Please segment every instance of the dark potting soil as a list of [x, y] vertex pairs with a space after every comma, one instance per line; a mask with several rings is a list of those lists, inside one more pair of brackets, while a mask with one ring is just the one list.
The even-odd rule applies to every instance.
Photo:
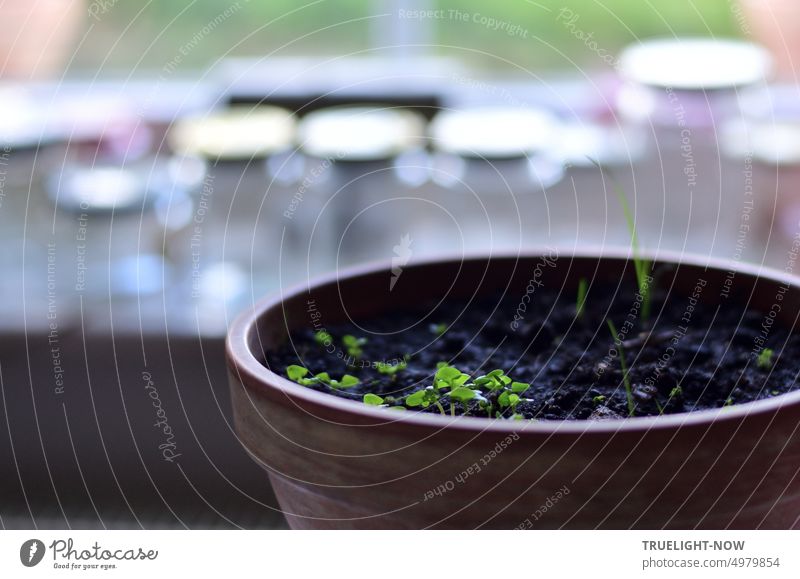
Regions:
[[[431, 385], [438, 363], [444, 361], [474, 378], [500, 368], [515, 381], [531, 383], [514, 409], [504, 408], [500, 416], [544, 420], [624, 418], [631, 415], [629, 403], [635, 404], [633, 416], [672, 414], [720, 407], [777, 396], [796, 388], [800, 338], [775, 324], [762, 312], [748, 311], [732, 303], [719, 307], [703, 306], [696, 299], [704, 289], [696, 286], [694, 296], [677, 296], [666, 299], [654, 291], [649, 321], [641, 322], [639, 296], [633, 292], [603, 286], [591, 288], [581, 318], [576, 318], [576, 297], [541, 288], [527, 305], [520, 303], [519, 296], [460, 303], [450, 302], [417, 311], [397, 312], [358, 322], [368, 333], [351, 323], [312, 327], [295, 333], [278, 351], [266, 353], [266, 365], [285, 377], [288, 365], [307, 367], [310, 376], [326, 371], [335, 380], [349, 373], [361, 382], [348, 389], [336, 389], [318, 382], [307, 387], [360, 402], [368, 392], [381, 396], [389, 406], [403, 406], [407, 395]], [[487, 405], [473, 401], [453, 404], [455, 415], [488, 416]], [[349, 356], [340, 339], [346, 335], [367, 338], [358, 360]], [[398, 361], [407, 356], [407, 367], [392, 378], [378, 372], [374, 363]], [[497, 392], [484, 392], [494, 418], [498, 411]], [[332, 344], [318, 344], [313, 337], [322, 328], [332, 336]], [[631, 396], [627, 395], [622, 366], [623, 359], [628, 372]], [[416, 407], [407, 411], [442, 412], [435, 404], [423, 409]], [[611, 319], [618, 333], [615, 341], [606, 321]], [[447, 396], [440, 400], [447, 413], [451, 411]], [[409, 328], [398, 333], [395, 328]]]

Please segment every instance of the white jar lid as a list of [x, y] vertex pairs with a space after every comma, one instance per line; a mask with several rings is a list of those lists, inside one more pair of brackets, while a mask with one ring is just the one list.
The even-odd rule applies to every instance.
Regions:
[[170, 131], [168, 139], [172, 149], [179, 153], [217, 159], [234, 160], [246, 160], [263, 157], [290, 147], [294, 139], [296, 127], [295, 119], [289, 110], [272, 106], [258, 105], [256, 106], [238, 106], [204, 115], [188, 117], [177, 122]]
[[541, 150], [551, 144], [557, 133], [557, 122], [550, 114], [538, 109], [513, 107], [482, 107], [468, 109], [443, 111], [434, 118], [430, 127], [430, 135], [434, 147], [442, 151], [466, 157], [478, 157], [493, 159], [521, 157]]
[[11, 86], [0, 86], [0, 108], [7, 113], [0, 116], [0, 148], [33, 148], [41, 143], [51, 140], [54, 136], [53, 131], [49, 128], [47, 120], [42, 114], [42, 105], [25, 90], [19, 87]]
[[604, 166], [626, 166], [642, 158], [646, 147], [644, 131], [633, 127], [626, 127], [610, 123], [603, 124], [587, 121], [566, 123], [559, 129], [559, 138], [554, 142], [551, 154], [553, 158], [560, 159], [567, 165], [591, 168], [597, 163]]
[[734, 40], [724, 40], [704, 38], [658, 38], [644, 41], [626, 48], [620, 56], [618, 69], [622, 77], [638, 84], [682, 90], [702, 90], [732, 88], [762, 81], [769, 75], [772, 67], [771, 59], [766, 50], [752, 43]]
[[60, 207], [75, 211], [108, 212], [113, 210], [118, 212], [140, 208], [147, 191], [147, 184], [140, 172], [129, 168], [114, 166], [76, 166], [65, 169], [51, 179], [50, 196]]
[[386, 160], [424, 144], [424, 118], [420, 114], [409, 109], [353, 106], [336, 106], [312, 112], [301, 120], [298, 131], [299, 144], [306, 153], [314, 157], [356, 161]]

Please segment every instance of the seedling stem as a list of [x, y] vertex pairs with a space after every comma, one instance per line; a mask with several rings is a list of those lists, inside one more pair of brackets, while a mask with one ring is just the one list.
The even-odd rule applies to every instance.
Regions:
[[635, 412], [635, 400], [634, 402], [630, 379], [625, 359], [625, 352], [621, 341], [618, 337], [618, 333], [613, 323], [610, 319], [607, 319], [607, 324], [615, 342], [618, 342], [620, 364], [622, 372], [624, 385], [626, 392], [627, 403], [629, 414], [629, 416], [634, 416]]
[[[649, 260], [641, 256], [639, 241], [634, 217], [629, 205], [624, 189], [621, 187], [613, 176], [609, 176], [613, 188], [617, 196], [623, 212], [629, 232], [631, 241], [631, 247], [638, 289], [642, 299], [641, 318], [644, 323], [649, 320], [651, 306], [650, 301], [650, 288], [648, 282], [648, 275], [652, 270], [652, 264]], [[590, 161], [601, 171], [601, 177], [605, 178], [605, 174], [601, 165], [595, 160], [590, 158]]]
[[576, 318], [580, 320], [583, 318], [585, 307], [586, 297], [587, 299], [588, 282], [586, 278], [581, 278], [579, 281], [577, 294], [576, 307]]

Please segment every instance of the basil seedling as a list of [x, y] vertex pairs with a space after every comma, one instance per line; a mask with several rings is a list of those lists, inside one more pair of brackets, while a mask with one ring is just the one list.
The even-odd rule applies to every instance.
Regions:
[[286, 368], [287, 377], [293, 381], [304, 386], [309, 386], [317, 382], [317, 379], [313, 377], [307, 379], [306, 377], [309, 373], [309, 369], [296, 365], [291, 365]]
[[342, 337], [342, 343], [346, 351], [351, 358], [358, 360], [363, 356], [363, 346], [369, 341], [365, 338], [357, 338], [351, 335], [346, 335]]
[[333, 343], [333, 339], [331, 334], [324, 330], [320, 330], [315, 333], [314, 338], [315, 342], [320, 345], [326, 347]]
[[771, 348], [767, 348], [762, 349], [757, 358], [757, 366], [762, 369], [768, 370], [772, 367], [774, 352]]
[[346, 374], [339, 380], [332, 379], [327, 372], [316, 374], [315, 378], [321, 382], [335, 389], [343, 389], [350, 388], [359, 384], [359, 379], [351, 375]]
[[296, 365], [291, 365], [285, 370], [289, 379], [303, 386], [310, 386], [317, 383], [323, 383], [334, 389], [344, 389], [352, 387], [359, 384], [359, 379], [351, 375], [346, 374], [339, 380], [332, 379], [327, 372], [319, 373], [310, 378], [305, 377], [309, 374], [309, 369]]
[[475, 381], [475, 385], [491, 391], [502, 390], [512, 383], [512, 379], [504, 373], [504, 371], [500, 369], [495, 369], [487, 374], [479, 377]]
[[384, 405], [384, 398], [377, 395], [370, 393], [368, 393], [363, 396], [363, 403], [367, 405], [374, 406], [380, 406]]
[[411, 407], [418, 407], [427, 408], [432, 405], [436, 405], [441, 414], [445, 414], [444, 408], [439, 401], [441, 395], [432, 385], [408, 395], [405, 400], [405, 405]]
[[381, 374], [385, 375], [390, 376], [392, 380], [395, 380], [398, 373], [406, 369], [408, 364], [407, 359], [405, 359], [393, 364], [382, 362], [377, 362], [375, 365], [376, 370]]
[[437, 324], [432, 324], [428, 327], [430, 331], [437, 336], [442, 336], [447, 330], [447, 325], [443, 323]]

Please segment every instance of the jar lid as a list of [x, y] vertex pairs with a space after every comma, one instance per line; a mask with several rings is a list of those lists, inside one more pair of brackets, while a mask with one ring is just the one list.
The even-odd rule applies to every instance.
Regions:
[[290, 147], [294, 139], [296, 126], [294, 117], [289, 110], [273, 106], [259, 105], [257, 106], [235, 106], [228, 109], [200, 116], [187, 117], [177, 122], [169, 133], [169, 145], [178, 153], [224, 160], [246, 160], [265, 157], [273, 153]]
[[27, 92], [18, 87], [0, 86], [0, 107], [5, 111], [13, 111], [13, 114], [5, 114], [0, 117], [0, 148], [34, 148], [41, 143], [51, 141], [54, 136], [41, 112], [41, 105]]
[[430, 133], [434, 147], [441, 151], [465, 157], [494, 159], [523, 157], [531, 153], [539, 151], [550, 145], [556, 134], [557, 123], [550, 114], [538, 109], [513, 107], [482, 107], [468, 109], [443, 111], [434, 118], [430, 127]]
[[61, 208], [69, 211], [99, 213], [139, 212], [149, 207], [153, 201], [166, 197], [173, 200], [200, 185], [204, 175], [204, 165], [194, 158], [172, 159], [165, 161], [155, 158], [149, 158], [144, 161], [123, 166], [115, 164], [89, 164], [71, 161], [52, 173], [46, 181], [47, 192], [51, 200]]
[[559, 138], [554, 142], [551, 155], [557, 159], [561, 159], [565, 165], [591, 168], [597, 163], [604, 166], [623, 166], [628, 165], [642, 158], [646, 145], [646, 139], [643, 131], [634, 127], [627, 127], [617, 124], [586, 121], [581, 123], [575, 122], [564, 123], [559, 132]]
[[92, 212], [121, 212], [129, 210], [140, 209], [147, 191], [147, 185], [141, 173], [132, 169], [115, 166], [73, 166], [65, 169], [52, 177], [50, 184], [50, 197], [58, 206], [71, 211]]
[[630, 81], [644, 85], [681, 90], [707, 90], [732, 88], [762, 81], [769, 75], [772, 66], [771, 59], [766, 50], [752, 43], [734, 40], [724, 40], [705, 38], [658, 38], [644, 41], [625, 49], [620, 56], [618, 69], [622, 77]]
[[298, 131], [299, 144], [307, 155], [320, 158], [331, 158], [349, 161], [373, 161], [390, 159], [406, 151], [422, 146], [425, 121], [421, 114], [409, 109], [366, 106], [337, 106], [311, 112], [301, 120]]

